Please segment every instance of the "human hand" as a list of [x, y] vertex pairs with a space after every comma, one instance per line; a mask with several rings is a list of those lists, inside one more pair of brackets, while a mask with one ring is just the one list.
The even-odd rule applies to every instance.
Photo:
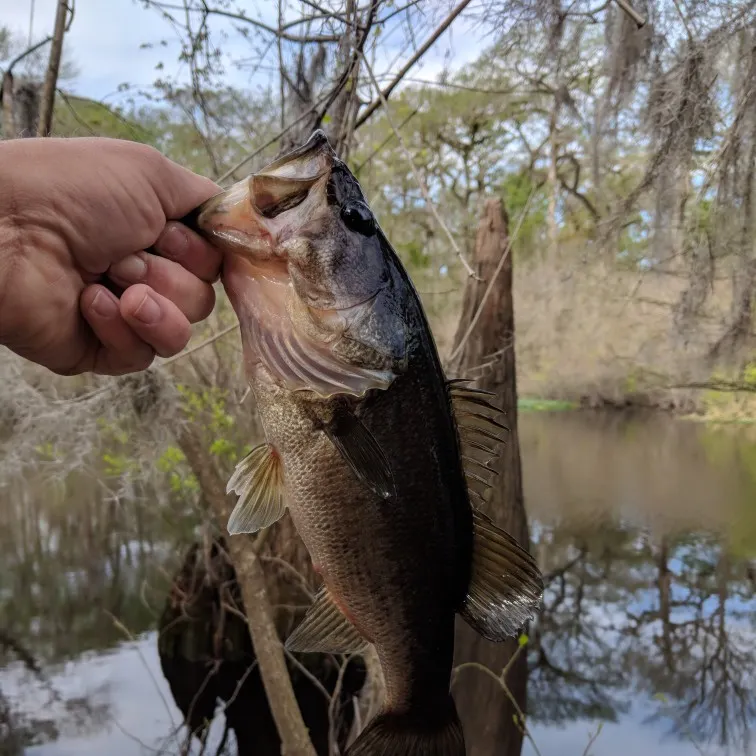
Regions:
[[[175, 164], [150, 147], [132, 142], [100, 138], [56, 139], [49, 138], [0, 141], [0, 342], [20, 355], [65, 376], [89, 371], [115, 375], [146, 369], [157, 354], [167, 357], [182, 350], [190, 338], [190, 324], [208, 316], [216, 302], [212, 282], [218, 277], [222, 254], [176, 220], [220, 190], [214, 183]], [[120, 299], [99, 282], [105, 276], [121, 290]]]

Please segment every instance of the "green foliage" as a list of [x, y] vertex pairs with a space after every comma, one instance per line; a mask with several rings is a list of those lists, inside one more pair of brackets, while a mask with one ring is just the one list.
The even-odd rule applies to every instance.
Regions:
[[743, 382], [747, 385], [756, 388], [756, 362], [750, 362], [743, 368], [742, 377]]
[[136, 141], [154, 145], [157, 141], [157, 133], [126, 116], [120, 109], [110, 107], [97, 101], [82, 97], [58, 94], [54, 114], [53, 133], [57, 136], [88, 136], [92, 135]]
[[243, 449], [233, 436], [236, 424], [228, 406], [228, 392], [217, 388], [195, 390], [183, 384], [178, 384], [177, 389], [182, 399], [184, 413], [190, 422], [200, 424], [208, 441], [208, 451], [214, 456], [230, 464], [236, 463], [244, 453]]
[[[543, 188], [536, 185], [532, 176], [526, 170], [506, 174], [497, 187], [492, 188], [492, 191], [500, 196], [509, 216], [510, 233], [513, 234], [516, 226], [522, 218], [513, 252], [519, 259], [527, 258], [537, 251], [538, 243], [543, 240], [543, 231], [545, 227], [548, 198]], [[527, 209], [527, 215], [522, 215]]]
[[41, 461], [52, 462], [58, 458], [58, 453], [54, 445], [48, 441], [43, 444], [37, 445], [35, 449]]
[[578, 408], [578, 404], [570, 401], [530, 398], [520, 398], [518, 401], [518, 410], [528, 412], [549, 412], [573, 410]]
[[158, 460], [157, 468], [167, 476], [172, 493], [184, 497], [191, 497], [200, 492], [199, 484], [194, 474], [188, 471], [186, 459], [182, 451], [177, 446], [168, 446]]

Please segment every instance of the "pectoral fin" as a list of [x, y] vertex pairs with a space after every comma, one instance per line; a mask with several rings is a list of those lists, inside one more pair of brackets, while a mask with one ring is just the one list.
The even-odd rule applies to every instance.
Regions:
[[318, 591], [313, 602], [302, 621], [295, 629], [286, 641], [285, 646], [289, 651], [298, 652], [345, 653], [357, 653], [365, 650], [369, 644], [349, 621], [334, 602], [325, 586]]
[[466, 621], [480, 634], [488, 640], [499, 641], [516, 634], [536, 614], [543, 592], [543, 580], [534, 558], [526, 551], [508, 534], [493, 524], [492, 520], [473, 508], [473, 529], [474, 537], [471, 582], [460, 612]]
[[272, 524], [282, 517], [285, 511], [283, 465], [280, 456], [274, 447], [268, 444], [263, 444], [254, 448], [237, 466], [227, 485], [226, 493], [238, 493], [238, 501], [229, 519], [227, 528], [231, 535], [256, 532]]
[[324, 427], [325, 432], [358, 478], [363, 482], [375, 493], [386, 500], [395, 494], [395, 487], [388, 459], [373, 435], [357, 416], [345, 409], [335, 415], [332, 421]]

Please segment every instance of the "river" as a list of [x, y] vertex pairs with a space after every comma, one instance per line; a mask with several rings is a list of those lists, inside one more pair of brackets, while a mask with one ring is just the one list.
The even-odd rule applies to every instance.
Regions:
[[[660, 415], [523, 412], [520, 418], [525, 497], [532, 528], [533, 548], [548, 579], [543, 612], [527, 644], [530, 668], [526, 756], [754, 756], [756, 747], [748, 738], [756, 722], [756, 431], [748, 426], [713, 427]], [[157, 515], [122, 527], [116, 510], [93, 509], [92, 503], [9, 501], [0, 513], [0, 644], [0, 753], [41, 756], [175, 754], [181, 749], [180, 715], [160, 670], [155, 628], [170, 575], [179, 563], [188, 536], [185, 525]], [[213, 753], [223, 728], [220, 719], [213, 724], [206, 753]], [[477, 684], [472, 674], [459, 684]], [[498, 700], [489, 703], [495, 718]]]

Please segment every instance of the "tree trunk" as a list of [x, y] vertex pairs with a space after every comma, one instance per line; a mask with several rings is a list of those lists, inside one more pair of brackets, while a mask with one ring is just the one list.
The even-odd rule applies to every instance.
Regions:
[[[241, 591], [253, 644], [267, 698], [281, 740], [283, 756], [316, 756], [300, 711], [296, 699], [288, 672], [283, 648], [276, 629], [273, 610], [267, 592], [265, 575], [252, 540], [249, 536], [235, 536], [228, 539], [229, 552]], [[222, 480], [196, 434], [188, 427], [181, 431], [178, 442], [199, 483], [202, 493], [219, 521], [226, 523], [232, 510]]]
[[13, 74], [6, 72], [3, 78], [2, 90], [3, 134], [4, 139], [27, 138], [36, 136], [39, 122], [39, 86], [36, 82], [29, 80], [15, 80]]
[[67, 0], [58, 0], [56, 16], [49, 61], [44, 84], [41, 107], [39, 126], [37, 136], [47, 136], [51, 133], [53, 111], [64, 38], [68, 8]]
[[[469, 278], [464, 296], [463, 310], [454, 345], [460, 344], [479, 309], [480, 317], [465, 343], [460, 356], [460, 376], [470, 375], [493, 354], [503, 350], [502, 354], [492, 360], [477, 381], [478, 387], [497, 392], [498, 405], [506, 412], [506, 423], [510, 429], [509, 437], [496, 463], [498, 486], [492, 489], [492, 495], [485, 509], [495, 522], [518, 540], [523, 547], [529, 548], [528, 524], [524, 506], [517, 422], [517, 395], [515, 374], [514, 321], [512, 290], [512, 256], [508, 253], [488, 298], [483, 302], [484, 294], [508, 246], [508, 220], [500, 199], [489, 199], [485, 203], [477, 231], [474, 266], [478, 279]], [[518, 756], [522, 746], [522, 732], [514, 723], [516, 711], [497, 683], [482, 674], [472, 681], [475, 670], [468, 670], [460, 677], [454, 693], [464, 726], [468, 745], [468, 756]], [[501, 644], [487, 642], [462, 621], [457, 622], [455, 664], [474, 661], [486, 666], [498, 674], [507, 664], [519, 646], [516, 638]], [[526, 710], [527, 663], [526, 654], [520, 653], [508, 672], [507, 685], [522, 711]]]
[[16, 128], [16, 136], [20, 138], [31, 138], [37, 135], [39, 120], [39, 98], [40, 90], [37, 82], [27, 81], [16, 87], [14, 94], [14, 120]]
[[2, 88], [2, 97], [3, 135], [4, 139], [11, 139], [15, 137], [16, 129], [15, 127], [13, 97], [14, 93], [14, 79], [12, 73], [6, 72], [3, 77]]

